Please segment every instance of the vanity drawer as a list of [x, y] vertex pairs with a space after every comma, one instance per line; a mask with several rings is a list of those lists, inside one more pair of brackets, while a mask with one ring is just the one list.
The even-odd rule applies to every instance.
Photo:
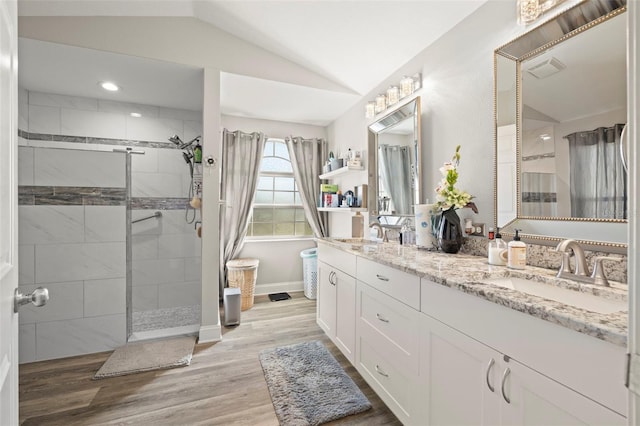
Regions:
[[419, 424], [416, 419], [417, 411], [416, 407], [419, 400], [419, 395], [417, 381], [414, 376], [405, 374], [397, 368], [399, 361], [391, 358], [385, 357], [364, 339], [360, 344], [356, 367], [358, 371], [369, 385], [374, 389], [376, 393], [399, 419], [404, 424]]
[[318, 260], [342, 271], [349, 275], [354, 276], [356, 275], [356, 256], [352, 254], [330, 246], [320, 243], [318, 246]]
[[356, 313], [358, 320], [358, 335], [371, 346], [376, 348], [379, 352], [386, 355], [397, 362], [397, 368], [408, 374], [419, 374], [419, 327], [420, 313], [360, 281], [357, 284], [357, 308]]
[[365, 258], [357, 257], [357, 279], [368, 284], [373, 287], [409, 306], [417, 310], [420, 309], [420, 277], [374, 262]]

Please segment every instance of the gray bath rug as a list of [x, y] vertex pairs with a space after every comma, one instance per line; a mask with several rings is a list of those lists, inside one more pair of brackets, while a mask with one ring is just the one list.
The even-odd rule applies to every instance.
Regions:
[[259, 356], [276, 414], [281, 425], [292, 426], [318, 425], [370, 409], [372, 405], [327, 349], [319, 340], [292, 345], [262, 350]]
[[130, 374], [147, 371], [185, 366], [190, 364], [195, 343], [195, 336], [186, 336], [183, 337], [129, 344], [116, 349], [98, 371], [94, 376], [94, 380], [99, 379]]

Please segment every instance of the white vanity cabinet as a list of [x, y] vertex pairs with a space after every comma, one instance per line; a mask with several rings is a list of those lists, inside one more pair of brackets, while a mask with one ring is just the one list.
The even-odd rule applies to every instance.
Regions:
[[356, 256], [325, 245], [320, 244], [318, 248], [318, 286], [317, 309], [317, 323], [325, 332], [351, 363], [355, 364], [355, 327], [356, 281], [354, 277], [356, 266]]
[[422, 399], [421, 404], [423, 424], [428, 425], [451, 424], [464, 425], [625, 425], [627, 419], [557, 382], [512, 359], [500, 352], [424, 314], [421, 319], [421, 367]]
[[423, 391], [421, 407], [424, 424], [522, 425], [526, 424], [549, 425], [587, 424], [592, 425], [626, 425], [626, 400], [624, 384], [624, 348], [602, 341], [448, 288], [423, 280], [421, 290], [421, 331], [420, 366]]
[[380, 264], [361, 258], [357, 258], [356, 338], [356, 369], [386, 404], [404, 424], [422, 424], [419, 407], [419, 322], [420, 318], [419, 305], [419, 295], [420, 287], [419, 278]]

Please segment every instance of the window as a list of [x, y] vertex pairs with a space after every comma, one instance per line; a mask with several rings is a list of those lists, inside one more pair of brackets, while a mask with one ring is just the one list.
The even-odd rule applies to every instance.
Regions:
[[247, 237], [265, 237], [269, 236], [282, 237], [288, 237], [313, 236], [312, 231], [306, 219], [299, 194], [297, 188], [287, 147], [283, 140], [275, 139], [268, 139], [266, 143], [260, 169], [254, 205], [247, 233]]

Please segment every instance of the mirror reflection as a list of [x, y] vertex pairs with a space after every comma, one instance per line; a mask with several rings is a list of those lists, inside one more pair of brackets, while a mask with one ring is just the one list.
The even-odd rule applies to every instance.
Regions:
[[369, 209], [374, 215], [413, 216], [413, 207], [419, 200], [420, 169], [419, 165], [420, 133], [419, 129], [420, 101], [417, 97], [369, 126], [369, 162], [372, 166], [369, 175]]
[[505, 228], [506, 235], [516, 227], [537, 239], [570, 238], [623, 245], [626, 241], [627, 195], [626, 173], [621, 154], [624, 150], [623, 130], [626, 122], [626, 32], [625, 2], [615, 0], [604, 5], [596, 0], [586, 0], [495, 51], [496, 161], [496, 225]]

